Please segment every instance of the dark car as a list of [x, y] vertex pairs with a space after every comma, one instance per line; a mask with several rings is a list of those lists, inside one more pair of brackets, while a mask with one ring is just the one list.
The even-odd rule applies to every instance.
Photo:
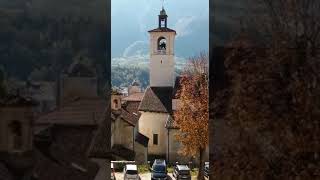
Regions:
[[209, 166], [209, 162], [205, 162], [204, 171], [204, 176], [208, 178], [209, 178], [210, 173]]
[[151, 180], [167, 180], [167, 168], [165, 160], [156, 159], [153, 164], [151, 170], [150, 168], [151, 172]]
[[190, 168], [186, 165], [176, 165], [174, 169], [173, 176], [178, 180], [191, 180]]

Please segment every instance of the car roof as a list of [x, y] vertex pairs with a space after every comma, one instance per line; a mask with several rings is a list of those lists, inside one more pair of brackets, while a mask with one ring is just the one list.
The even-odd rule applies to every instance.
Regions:
[[176, 168], [177, 166], [178, 170], [190, 170], [190, 168], [186, 165], [177, 165]]
[[165, 160], [159, 159], [155, 159], [154, 164], [159, 165], [165, 165], [166, 164]]
[[137, 170], [137, 165], [131, 164], [127, 164], [126, 166], [126, 170]]

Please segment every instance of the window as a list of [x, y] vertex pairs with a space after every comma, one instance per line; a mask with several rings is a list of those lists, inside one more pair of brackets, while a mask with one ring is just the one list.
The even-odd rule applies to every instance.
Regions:
[[118, 109], [119, 104], [118, 106], [118, 100], [115, 99], [114, 101], [114, 105], [115, 109]]
[[166, 50], [166, 39], [164, 37], [160, 37], [158, 40], [158, 50]]
[[154, 145], [158, 145], [158, 134], [153, 134], [153, 143]]

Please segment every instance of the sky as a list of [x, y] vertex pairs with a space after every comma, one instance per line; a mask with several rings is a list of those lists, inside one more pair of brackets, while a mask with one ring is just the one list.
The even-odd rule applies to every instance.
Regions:
[[111, 32], [112, 58], [113, 62], [118, 61], [136, 61], [145, 61], [149, 59], [149, 35], [147, 31], [158, 27], [158, 16], [163, 4], [166, 11], [168, 16], [168, 27], [177, 31], [175, 46], [175, 54], [177, 60], [182, 60], [195, 55], [203, 51], [208, 51], [209, 47], [209, 0], [165, 0], [164, 3], [160, 0], [112, 0], [111, 5]]

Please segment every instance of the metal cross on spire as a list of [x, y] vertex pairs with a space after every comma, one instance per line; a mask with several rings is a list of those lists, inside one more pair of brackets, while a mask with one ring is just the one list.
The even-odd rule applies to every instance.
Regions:
[[164, 9], [164, 0], [161, 0], [162, 4], [162, 9]]

